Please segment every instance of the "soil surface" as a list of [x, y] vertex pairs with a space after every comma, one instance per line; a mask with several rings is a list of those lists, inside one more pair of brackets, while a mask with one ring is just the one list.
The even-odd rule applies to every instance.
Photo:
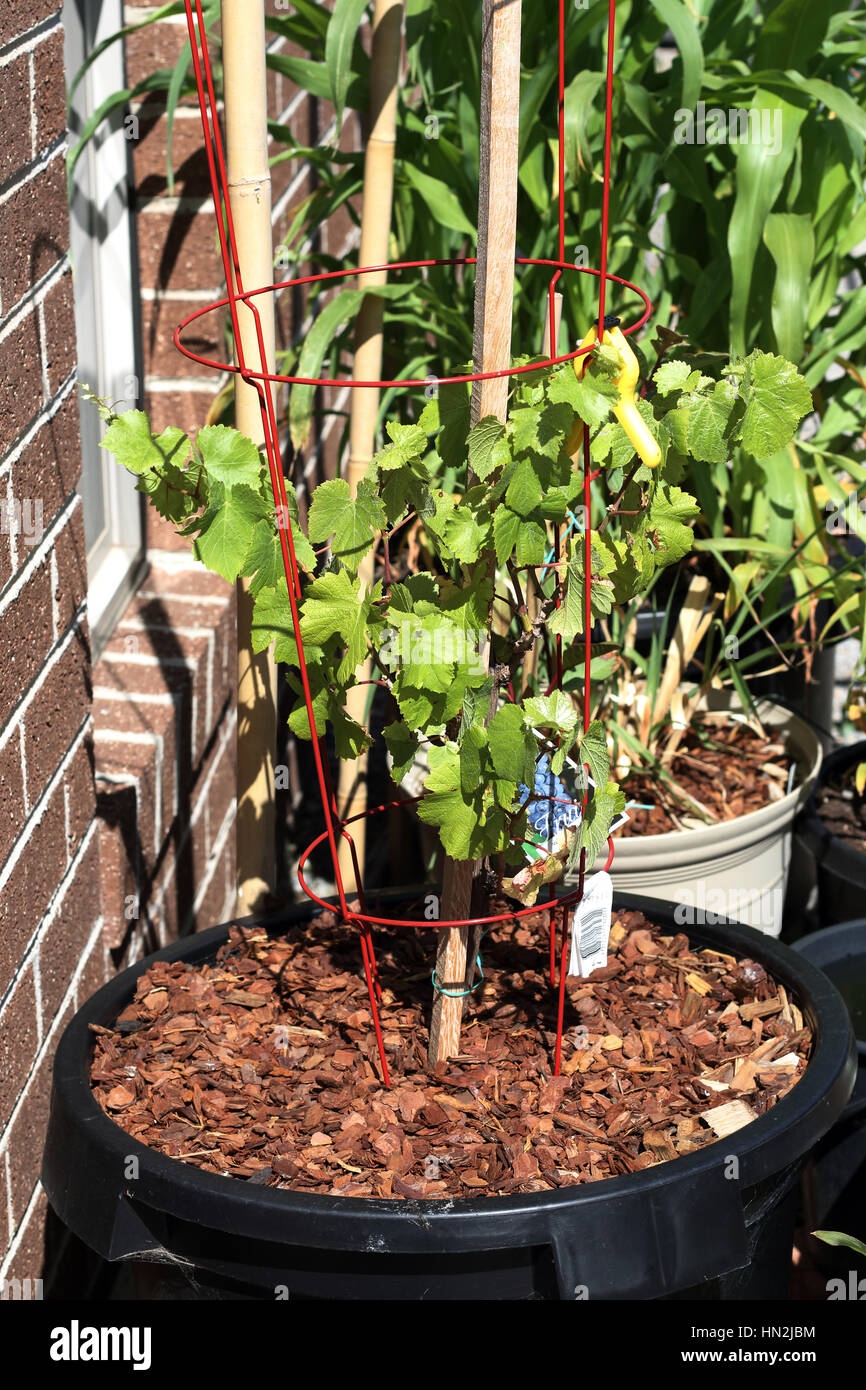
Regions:
[[851, 848], [866, 854], [866, 798], [856, 792], [854, 782], [856, 767], [852, 767], [819, 790], [816, 800], [818, 814], [831, 833], [844, 841]]
[[95, 1026], [91, 1081], [99, 1104], [130, 1135], [163, 1153], [209, 1171], [272, 1186], [339, 1195], [408, 1198], [468, 1197], [547, 1190], [633, 1172], [710, 1144], [770, 1108], [799, 1079], [812, 1039], [798, 1007], [756, 962], [691, 948], [686, 935], [662, 936], [639, 912], [615, 916], [608, 964], [586, 980], [569, 979], [562, 1075], [552, 1076], [556, 997], [547, 977], [549, 949], [545, 914], [498, 925], [483, 941], [484, 982], [465, 1011], [460, 1056], [431, 1074], [425, 1064], [435, 932], [379, 929], [375, 938], [383, 994], [382, 1020], [393, 1088], [382, 1086], [357, 936], [326, 913], [271, 940], [261, 928], [232, 928], [230, 941], [208, 965], [157, 962], [138, 981], [135, 999], [110, 1029]]
[[[763, 737], [742, 722], [710, 719], [690, 725], [666, 769], [676, 784], [720, 823], [757, 810], [786, 794], [791, 761], [779, 737]], [[698, 811], [666, 785], [652, 768], [631, 774], [622, 784], [629, 801], [648, 805], [628, 806], [629, 819], [619, 833], [623, 836], [660, 834], [679, 829], [693, 829], [707, 824]]]

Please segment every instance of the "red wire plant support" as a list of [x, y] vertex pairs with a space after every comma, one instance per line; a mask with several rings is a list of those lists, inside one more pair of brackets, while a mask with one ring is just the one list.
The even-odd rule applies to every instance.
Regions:
[[[475, 257], [407, 261], [318, 273], [247, 289], [243, 283], [229, 197], [227, 171], [201, 0], [184, 0], [225, 282], [229, 290], [225, 297], [193, 312], [176, 327], [174, 345], [188, 358], [216, 371], [234, 373], [257, 390], [260, 402], [267, 460], [277, 516], [289, 517], [273, 388], [284, 385], [408, 388], [426, 387], [429, 378], [373, 381], [302, 377], [263, 370], [267, 358], [257, 296], [364, 275], [372, 271], [405, 271], [437, 266], [459, 267], [477, 264]], [[390, 1084], [379, 1009], [382, 995], [375, 959], [372, 928], [378, 926], [429, 929], [430, 921], [376, 916], [367, 910], [358, 858], [347, 825], [419, 799], [406, 796], [342, 820], [339, 814], [323, 738], [318, 738], [300, 624], [301, 583], [290, 524], [278, 529], [325, 826], [325, 830], [302, 853], [298, 868], [299, 885], [313, 902], [330, 911], [335, 905], [319, 897], [308, 885], [302, 872], [313, 851], [326, 840], [330, 851], [342, 919], [359, 930], [363, 963], [384, 1084]], [[641, 318], [621, 331], [632, 335], [648, 321], [652, 305], [642, 289], [607, 271], [611, 149], [612, 95], [616, 0], [608, 0], [603, 196], [599, 268], [573, 265], [565, 260], [565, 0], [558, 0], [559, 17], [558, 82], [558, 213], [559, 239], [557, 260], [516, 257], [517, 266], [548, 266], [552, 271], [548, 294], [551, 354], [545, 359], [502, 371], [438, 376], [439, 384], [465, 383], [518, 375], [572, 361], [594, 349], [589, 346], [556, 356], [556, 286], [564, 273], [590, 274], [598, 279], [598, 339], [603, 335], [608, 281], [635, 293], [643, 303]], [[548, 902], [489, 916], [437, 921], [436, 927], [487, 927], [546, 911], [550, 914], [550, 983], [558, 992], [554, 1075], [560, 1073], [570, 915], [583, 898], [586, 850], [580, 855], [578, 887], [559, 898], [552, 884]], [[585, 587], [583, 712], [584, 728], [590, 725], [591, 601], [591, 485], [597, 475], [591, 468], [589, 427], [583, 426], [584, 573], [589, 577]], [[181, 334], [201, 317], [228, 307], [238, 363], [227, 363], [200, 356], [184, 345]], [[254, 317], [258, 354], [257, 366], [245, 360], [237, 305], [244, 304]], [[338, 836], [349, 845], [360, 908], [350, 909], [339, 863]], [[562, 637], [557, 636], [556, 673], [546, 693], [562, 687]], [[563, 527], [559, 525], [554, 539], [555, 563], [560, 559]], [[556, 969], [557, 914], [560, 920], [559, 973]], [[609, 839], [606, 869], [613, 861], [613, 842]], [[585, 813], [589, 786], [581, 802]]]

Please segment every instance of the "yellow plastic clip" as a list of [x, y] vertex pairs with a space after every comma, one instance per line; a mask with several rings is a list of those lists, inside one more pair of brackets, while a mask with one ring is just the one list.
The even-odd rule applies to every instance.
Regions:
[[[614, 416], [621, 425], [642, 462], [649, 468], [656, 468], [661, 461], [661, 449], [638, 410], [635, 395], [639, 379], [639, 362], [619, 327], [612, 326], [604, 329], [602, 341], [604, 345], [612, 348], [618, 355], [621, 365], [619, 376], [615, 380], [618, 390], [618, 401], [613, 407]], [[583, 377], [589, 354], [584, 354], [574, 360], [574, 370], [579, 379]], [[581, 347], [586, 347], [598, 342], [597, 328], [594, 324], [581, 342]]]

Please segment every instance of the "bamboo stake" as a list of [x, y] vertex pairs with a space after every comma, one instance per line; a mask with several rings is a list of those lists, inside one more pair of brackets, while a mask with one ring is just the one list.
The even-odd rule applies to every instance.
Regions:
[[[480, 132], [480, 176], [473, 354], [476, 372], [502, 371], [510, 365], [517, 199], [521, 15], [521, 0], [482, 0], [482, 66]], [[461, 991], [474, 976], [475, 944], [467, 971], [468, 927], [440, 928], [437, 946], [436, 980], [441, 989]], [[434, 998], [427, 1063], [432, 1067], [458, 1053], [464, 999], [436, 991]], [[454, 920], [470, 915], [474, 862], [445, 859], [441, 917]], [[506, 420], [509, 379], [504, 377], [472, 384], [471, 423], [491, 414]]]
[[[403, 0], [374, 0], [371, 58], [370, 130], [365, 156], [360, 252], [360, 265], [378, 265], [388, 261], [393, 195], [393, 174], [403, 6]], [[375, 388], [357, 388], [352, 391], [350, 423], [350, 448], [346, 478], [353, 497], [374, 453], [380, 391]], [[383, 299], [368, 294], [362, 302], [356, 321], [353, 375], [356, 380], [378, 380], [381, 375], [383, 347]], [[367, 754], [358, 759], [340, 763], [337, 804], [344, 819], [363, 812], [367, 805]], [[348, 692], [347, 713], [358, 722], [364, 724], [368, 697], [371, 665], [369, 658], [356, 672], [357, 685]], [[354, 875], [349, 843], [341, 839], [339, 848], [341, 877], [347, 889]], [[367, 822], [361, 818], [351, 828], [359, 866], [363, 870]], [[388, 274], [384, 270], [357, 278], [359, 288], [385, 284]], [[373, 552], [358, 567], [361, 581], [369, 588], [373, 581]]]
[[[270, 173], [268, 164], [264, 0], [223, 0], [221, 5], [228, 185], [242, 278], [246, 290], [273, 282]], [[276, 673], [271, 653], [254, 654], [251, 647], [252, 600], [247, 579], [237, 583], [238, 728], [237, 733], [237, 874], [239, 915], [258, 910], [275, 885], [275, 854], [274, 762], [276, 746]], [[235, 387], [235, 416], [237, 428], [260, 446], [264, 441], [258, 391], [237, 377]], [[254, 371], [262, 368], [252, 312], [242, 304], [238, 308], [240, 335], [246, 362]], [[272, 295], [261, 295], [255, 302], [261, 316], [268, 370], [274, 370], [274, 323]]]

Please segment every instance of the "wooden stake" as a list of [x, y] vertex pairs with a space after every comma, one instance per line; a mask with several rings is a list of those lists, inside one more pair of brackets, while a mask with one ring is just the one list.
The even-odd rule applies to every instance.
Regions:
[[[378, 265], [388, 261], [393, 194], [393, 174], [403, 6], [403, 0], [375, 0], [371, 52], [370, 134], [366, 148], [360, 248], [360, 265]], [[346, 478], [353, 497], [373, 455], [380, 394], [377, 388], [359, 388], [351, 391], [350, 448]], [[375, 380], [381, 377], [383, 345], [383, 299], [368, 295], [362, 302], [356, 321], [353, 375], [355, 380]], [[363, 812], [367, 805], [367, 754], [360, 758], [341, 762], [338, 787], [338, 806], [344, 819]], [[370, 686], [371, 664], [368, 659], [356, 672], [357, 684], [347, 695], [347, 713], [359, 723], [364, 723]], [[341, 840], [339, 848], [341, 878], [348, 894], [353, 880], [353, 864], [348, 842]], [[360, 869], [364, 866], [366, 823], [362, 818], [354, 823], [351, 830]], [[384, 284], [388, 276], [384, 270], [357, 278], [359, 288]], [[359, 566], [360, 579], [369, 587], [373, 581], [373, 552]]]
[[[520, 74], [521, 0], [482, 0], [482, 60], [478, 237], [473, 353], [476, 371], [500, 371], [510, 366], [516, 226]], [[461, 991], [474, 976], [474, 939], [467, 970], [468, 927], [440, 928], [437, 946], [436, 980], [441, 989]], [[427, 1063], [432, 1067], [458, 1053], [464, 998], [435, 992]], [[474, 861], [445, 860], [441, 911], [443, 920], [455, 920], [470, 915]], [[471, 423], [491, 414], [506, 421], [509, 377], [472, 383]]]
[[[221, 0], [226, 147], [229, 194], [243, 282], [246, 290], [273, 283], [270, 173], [268, 167], [264, 7], [263, 0]], [[275, 885], [275, 855], [274, 761], [276, 746], [276, 672], [271, 654], [253, 654], [250, 637], [253, 606], [247, 579], [237, 584], [238, 731], [237, 736], [237, 871], [239, 915], [258, 911]], [[258, 391], [238, 378], [235, 387], [235, 419], [237, 428], [260, 445], [264, 443]], [[240, 334], [247, 365], [256, 371], [262, 368], [252, 312], [244, 304], [238, 307]], [[261, 295], [255, 301], [261, 318], [268, 370], [273, 370], [275, 350], [272, 295]]]

